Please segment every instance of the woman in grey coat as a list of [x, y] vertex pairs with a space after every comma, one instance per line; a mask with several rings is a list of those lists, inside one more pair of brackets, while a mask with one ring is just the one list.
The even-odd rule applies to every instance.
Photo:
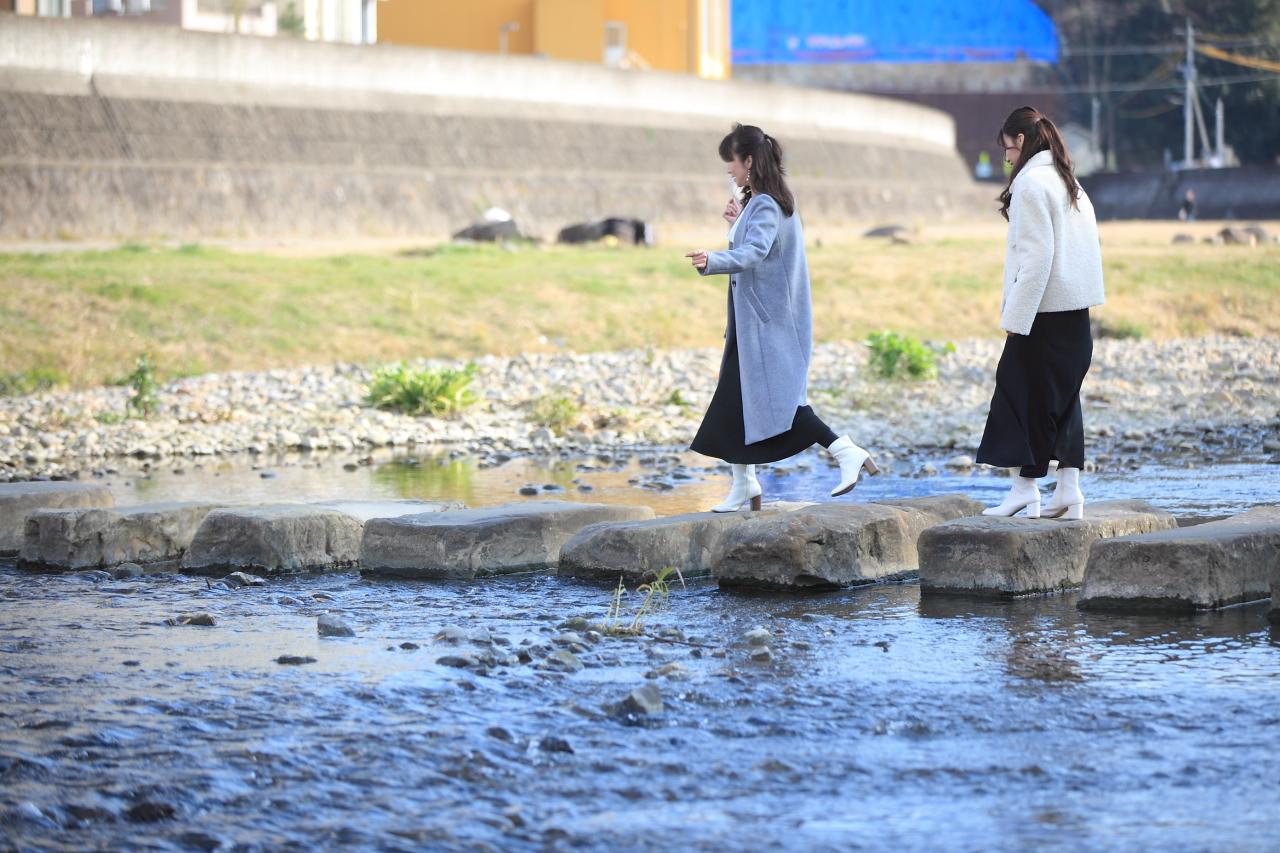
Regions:
[[862, 471], [879, 473], [869, 453], [844, 436], [839, 438], [807, 405], [807, 377], [812, 345], [812, 316], [809, 278], [802, 225], [785, 178], [780, 144], [757, 127], [738, 125], [720, 143], [719, 153], [746, 202], [741, 207], [731, 198], [724, 215], [731, 225], [727, 252], [696, 251], [687, 255], [701, 275], [729, 274], [726, 342], [717, 389], [690, 449], [731, 463], [733, 482], [729, 496], [712, 511], [733, 512], [748, 504], [759, 510], [762, 492], [754, 466], [786, 459], [817, 443], [828, 449], [840, 465], [840, 482], [831, 493], [833, 497], [852, 491]]

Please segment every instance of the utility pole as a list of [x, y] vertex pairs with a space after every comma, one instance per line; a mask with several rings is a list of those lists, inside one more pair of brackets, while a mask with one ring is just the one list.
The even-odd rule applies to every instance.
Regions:
[[1224, 103], [1221, 97], [1216, 100], [1215, 117], [1215, 151], [1219, 162], [1219, 166], [1223, 167], [1227, 166], [1225, 151], [1225, 126]]
[[1189, 16], [1186, 20], [1186, 56], [1183, 71], [1185, 79], [1184, 114], [1184, 155], [1183, 168], [1191, 168], [1193, 163], [1194, 149], [1194, 117], [1193, 112], [1195, 107], [1196, 91], [1195, 82], [1196, 74], [1194, 54], [1194, 32], [1192, 23]]

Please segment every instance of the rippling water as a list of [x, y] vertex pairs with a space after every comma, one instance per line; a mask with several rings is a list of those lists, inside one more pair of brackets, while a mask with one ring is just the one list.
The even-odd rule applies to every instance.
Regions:
[[[1179, 619], [1080, 614], [1071, 595], [993, 603], [920, 597], [918, 586], [896, 585], [796, 596], [729, 594], [704, 581], [673, 590], [669, 607], [647, 623], [650, 635], [677, 628], [667, 639], [602, 637], [579, 655], [587, 668], [571, 675], [537, 669], [567, 617], [603, 618], [610, 589], [546, 576], [520, 576], [471, 584], [370, 581], [348, 574], [281, 579], [263, 587], [227, 590], [197, 578], [161, 574], [119, 582], [98, 574], [30, 575], [0, 564], [0, 844], [15, 849], [653, 849], [1080, 849], [1262, 849], [1274, 845], [1280, 797], [1280, 632], [1267, 624], [1265, 604]], [[280, 468], [275, 479], [227, 469], [117, 482], [123, 498], [173, 496], [218, 479], [247, 497], [355, 497], [459, 497], [463, 482], [474, 505], [510, 499], [513, 482], [554, 476], [595, 481], [594, 498], [622, 495], [673, 511], [677, 501], [702, 501], [726, 485], [718, 476], [655, 492], [625, 484], [642, 471], [495, 469], [442, 481], [435, 462], [348, 471]], [[1256, 501], [1225, 486], [1272, 475], [1263, 465], [1212, 473], [1212, 490], [1177, 472], [1148, 471], [1093, 490], [1163, 489], [1166, 500], [1209, 514]], [[996, 494], [1006, 483], [995, 477], [915, 479], [882, 477], [861, 498], [954, 488]], [[645, 682], [660, 686], [666, 708], [658, 717], [627, 720], [602, 708]], [[491, 652], [503, 659], [524, 650], [535, 663], [499, 663], [482, 672], [439, 665], [441, 655]], [[769, 484], [782, 497], [808, 497], [830, 474], [823, 468], [780, 476]], [[742, 635], [757, 625], [773, 631], [774, 662], [753, 663]], [[329, 610], [357, 629], [354, 639], [318, 639], [314, 616]], [[215, 627], [167, 627], [165, 618], [198, 611], [214, 615]], [[684, 665], [686, 678], [646, 680], [645, 673], [671, 661]], [[457, 646], [433, 637], [450, 625], [474, 635]], [[281, 654], [314, 657], [306, 666], [279, 665]]]

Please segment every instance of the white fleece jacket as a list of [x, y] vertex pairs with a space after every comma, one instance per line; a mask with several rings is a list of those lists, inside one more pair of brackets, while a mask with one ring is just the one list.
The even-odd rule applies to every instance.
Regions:
[[1093, 206], [1082, 188], [1074, 209], [1063, 181], [1055, 168], [1050, 151], [1040, 151], [1029, 160], [1012, 183], [1004, 280], [1001, 326], [1005, 331], [1025, 335], [1029, 333], [1037, 313], [1068, 311], [1096, 306], [1104, 303], [1104, 287], [1099, 238]]

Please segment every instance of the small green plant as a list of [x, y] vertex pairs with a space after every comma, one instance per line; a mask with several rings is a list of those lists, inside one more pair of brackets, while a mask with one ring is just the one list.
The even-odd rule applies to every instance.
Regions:
[[478, 399], [469, 387], [476, 373], [476, 364], [470, 363], [460, 369], [422, 367], [417, 369], [402, 362], [376, 369], [369, 385], [366, 399], [371, 406], [398, 411], [411, 415], [430, 415], [455, 414], [475, 403]]
[[629, 620], [624, 613], [623, 599], [627, 594], [624, 578], [620, 576], [618, 585], [614, 592], [601, 632], [611, 636], [637, 636], [642, 634], [644, 620], [665, 608], [669, 603], [671, 588], [669, 579], [674, 574], [684, 587], [683, 576], [676, 567], [665, 567], [657, 572], [654, 579], [636, 587], [635, 592], [643, 596], [639, 606]]
[[558, 395], [546, 395], [534, 401], [530, 411], [530, 419], [535, 423], [548, 428], [558, 436], [563, 434], [569, 427], [578, 422], [582, 414], [581, 408], [577, 402], [568, 396]]
[[126, 383], [133, 391], [127, 403], [127, 408], [129, 412], [143, 418], [149, 417], [159, 406], [159, 401], [156, 395], [159, 385], [156, 377], [155, 366], [149, 354], [145, 353], [138, 357], [134, 371], [126, 377]]
[[937, 359], [939, 355], [954, 352], [954, 345], [949, 343], [939, 347], [933, 347], [913, 337], [887, 330], [871, 334], [866, 343], [871, 352], [870, 363], [876, 375], [882, 379], [907, 378], [922, 379], [934, 377], [937, 371]]
[[305, 35], [305, 22], [303, 16], [298, 10], [295, 2], [288, 2], [283, 11], [279, 13], [277, 23], [277, 30], [292, 36], [299, 37]]
[[121, 423], [126, 419], [126, 415], [119, 412], [108, 411], [106, 412], [100, 412], [94, 415], [95, 420], [99, 423], [105, 425], [113, 425]]
[[680, 389], [676, 388], [671, 391], [667, 398], [663, 401], [663, 405], [674, 405], [686, 408], [692, 404], [683, 395]]

